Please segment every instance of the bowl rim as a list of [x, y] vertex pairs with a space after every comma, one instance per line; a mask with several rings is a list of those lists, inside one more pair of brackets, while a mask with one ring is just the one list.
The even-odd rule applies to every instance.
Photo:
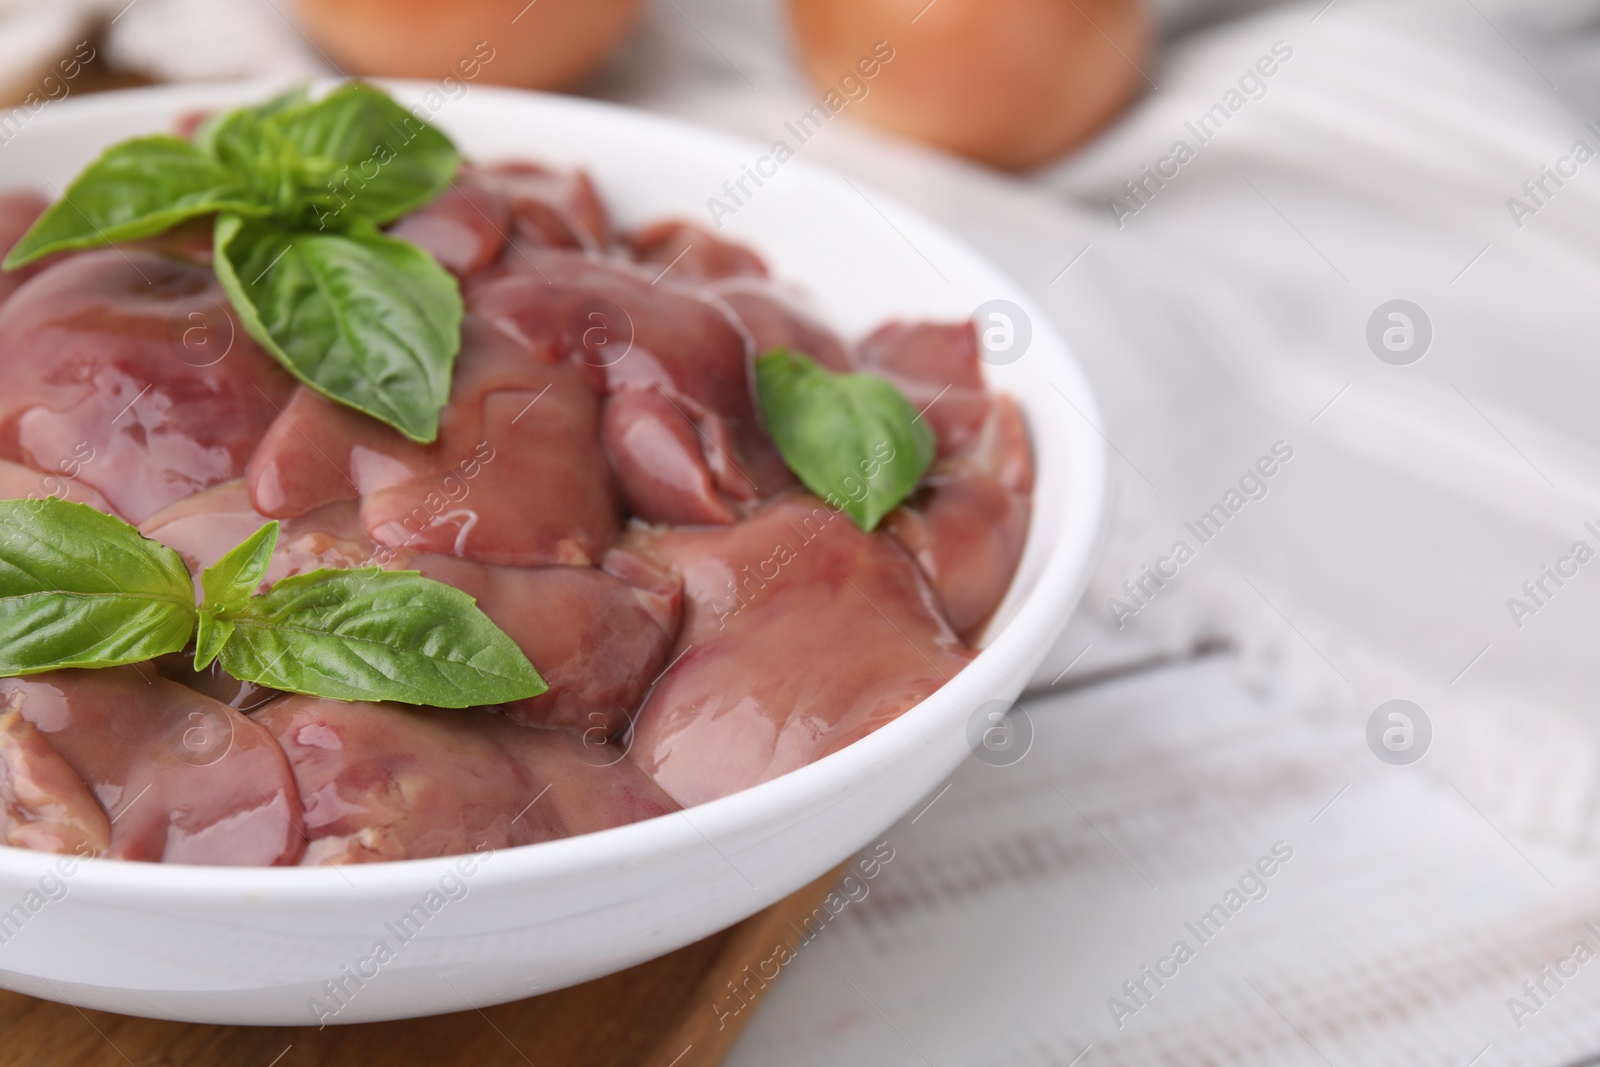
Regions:
[[[935, 692], [894, 719], [844, 748], [780, 776], [706, 803], [632, 823], [564, 838], [477, 853], [496, 860], [474, 876], [474, 884], [523, 881], [596, 867], [626, 867], [724, 834], [754, 827], [827, 798], [833, 783], [853, 781], [899, 754], [937, 741], [922, 728], [932, 702], [964, 696], [977, 708], [986, 678], [1022, 669], [1040, 644], [1039, 634], [1054, 635], [1082, 594], [1108, 523], [1108, 449], [1099, 429], [1098, 407], [1085, 375], [1069, 346], [1018, 283], [964, 240], [882, 190], [801, 158], [785, 165], [809, 182], [843, 183], [871, 193], [870, 203], [898, 229], [910, 228], [1006, 280], [1006, 294], [1030, 312], [1035, 344], [1052, 349], [1052, 379], [1080, 416], [1063, 447], [1066, 471], [1074, 480], [1075, 504], [1045, 552], [1045, 565], [1004, 626], [988, 638], [976, 657]], [[365, 890], [384, 894], [425, 892], [468, 854], [332, 866], [210, 866], [65, 856], [0, 844], [0, 882], [33, 881], [71, 862], [73, 893], [112, 890], [127, 903], [214, 900], [220, 896], [294, 903]], [[283, 90], [293, 80], [276, 78], [142, 87], [63, 99], [28, 125], [71, 121], [90, 115], [146, 122], [153, 113], [222, 105]], [[611, 102], [476, 83], [472, 95], [591, 113], [600, 119], [650, 123], [681, 135], [687, 143], [710, 142], [753, 158], [765, 150], [755, 141], [671, 116]], [[434, 85], [417, 79], [361, 79], [403, 95], [417, 95]], [[330, 77], [310, 80], [314, 92], [348, 80]], [[1040, 534], [1034, 517], [1030, 516], [1029, 541]]]

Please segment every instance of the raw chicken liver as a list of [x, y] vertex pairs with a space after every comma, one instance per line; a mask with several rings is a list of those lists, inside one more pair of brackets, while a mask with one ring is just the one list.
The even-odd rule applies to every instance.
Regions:
[[112, 509], [99, 492], [83, 484], [76, 478], [85, 460], [92, 462], [95, 454], [85, 441], [80, 448], [75, 449], [76, 455], [62, 458], [56, 470], [46, 473], [0, 459], [0, 499], [41, 499], [45, 497], [54, 497], [88, 505], [112, 514]]
[[723, 240], [696, 226], [678, 220], [669, 220], [648, 225], [627, 238], [635, 259], [651, 268], [660, 277], [671, 271], [675, 279], [686, 279], [701, 283], [736, 277], [767, 278], [769, 272], [761, 258], [743, 245]]
[[479, 607], [513, 638], [550, 684], [549, 692], [508, 705], [510, 719], [527, 724], [565, 727], [593, 738], [607, 738], [626, 728], [647, 687], [664, 666], [679, 628], [682, 582], [677, 576], [635, 555], [615, 549], [605, 557], [605, 571], [586, 568], [554, 567], [518, 569], [493, 567], [436, 555], [419, 556], [414, 565], [426, 576], [450, 584], [477, 598]]
[[883, 529], [910, 550], [937, 593], [946, 617], [965, 640], [973, 641], [1010, 586], [1026, 540], [1034, 479], [1032, 461], [1022, 417], [1010, 397], [997, 397], [978, 435], [958, 455], [938, 462], [925, 478], [923, 488], [887, 518]]
[[675, 806], [615, 749], [565, 733], [519, 726], [498, 715], [476, 710], [409, 709], [400, 706], [293, 696], [275, 701], [256, 716], [288, 753], [305, 805], [305, 821], [310, 840], [304, 864], [346, 863], [445, 855], [538, 842], [632, 822], [673, 811]]
[[465, 166], [460, 169], [450, 188], [435, 201], [401, 218], [389, 230], [390, 235], [421, 247], [459, 278], [464, 278], [488, 267], [497, 259], [506, 241], [512, 218], [510, 202], [492, 180], [474, 168]]
[[[653, 391], [668, 405], [639, 409], [642, 416], [666, 424], [669, 413], [700, 437], [700, 464], [721, 493], [735, 499], [752, 500], [793, 484], [780, 455], [760, 424], [750, 384], [751, 344], [742, 329], [719, 300], [665, 280], [653, 285], [650, 276], [623, 264], [568, 252], [535, 249], [524, 264], [508, 254], [504, 262], [511, 272], [469, 290], [469, 307], [535, 346], [542, 345], [575, 363], [602, 382], [610, 397], [626, 391]], [[625, 482], [625, 504], [646, 521], [659, 521], [652, 509], [679, 490], [668, 480], [649, 493], [638, 493], [634, 482]], [[629, 444], [616, 436], [617, 420], [607, 420], [606, 446], [613, 456], [629, 454]]]
[[527, 241], [559, 247], [603, 249], [611, 243], [611, 228], [605, 207], [587, 174], [581, 170], [563, 171], [524, 162], [508, 162], [484, 168], [481, 172], [485, 181], [510, 201], [516, 234]]
[[975, 329], [971, 323], [895, 323], [880, 328], [861, 342], [857, 354], [858, 369], [882, 376], [897, 385], [934, 430], [941, 459], [962, 451], [980, 431], [992, 402], [982, 377]]
[[48, 472], [87, 447], [96, 457], [77, 476], [83, 484], [100, 492], [120, 516], [136, 523], [164, 506], [218, 482], [237, 477], [294, 386], [291, 378], [256, 346], [234, 319], [210, 268], [155, 253], [110, 249], [71, 255], [29, 280], [0, 309], [0, 457]]
[[[49, 204], [40, 194], [29, 192], [0, 193], [0, 258], [4, 257]], [[4, 303], [14, 290], [44, 266], [41, 262], [16, 271], [0, 273], [0, 304]]]
[[674, 662], [646, 699], [636, 723], [632, 756], [677, 802], [687, 806], [720, 797], [793, 770], [844, 746], [898, 716], [956, 674], [972, 657], [948, 625], [915, 564], [893, 540], [865, 533], [812, 496], [796, 495], [778, 499], [737, 525], [722, 528], [639, 531], [633, 547], [678, 569], [685, 581], [685, 620]]
[[107, 815], [82, 779], [44, 739], [36, 727], [13, 709], [0, 712], [0, 843], [47, 852], [92, 855], [103, 853], [109, 844], [111, 828]]
[[807, 354], [824, 366], [837, 371], [848, 371], [852, 369], [845, 345], [831, 330], [804, 310], [775, 284], [764, 279], [748, 277], [734, 277], [708, 285], [708, 290], [726, 304], [751, 337], [757, 353], [762, 354], [778, 348], [794, 349]]
[[387, 548], [443, 553], [509, 566], [596, 564], [616, 537], [619, 516], [614, 484], [599, 446], [600, 399], [577, 368], [494, 328], [480, 317], [468, 314], [450, 403], [442, 413], [438, 440], [421, 446], [378, 422], [302, 387], [269, 432], [248, 467], [250, 495], [256, 510], [275, 519], [299, 516], [332, 502], [359, 498], [362, 523], [368, 537]]
[[[106, 856], [125, 859], [208, 865], [268, 865], [297, 863], [304, 848], [300, 796], [282, 750], [261, 724], [194, 690], [159, 676], [148, 664], [92, 670], [60, 670], [28, 677], [0, 679], [0, 696], [30, 724], [89, 788], [112, 820]], [[69, 785], [58, 801], [81, 811]]]

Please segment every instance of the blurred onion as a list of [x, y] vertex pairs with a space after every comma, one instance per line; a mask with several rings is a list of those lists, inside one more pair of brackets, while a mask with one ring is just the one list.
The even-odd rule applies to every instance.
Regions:
[[[305, 28], [337, 64], [354, 74], [437, 80], [447, 75], [532, 88], [555, 89], [577, 84], [615, 49], [637, 18], [641, 0], [332, 0], [297, 0]], [[478, 74], [466, 74], [476, 63]]]
[[790, 0], [791, 15], [808, 75], [824, 90], [837, 88], [842, 78], [864, 71], [858, 64], [882, 41], [894, 54], [868, 83], [868, 95], [847, 105], [849, 113], [905, 135], [1004, 168], [1019, 169], [1045, 162], [1086, 139], [1115, 116], [1145, 82], [1141, 71], [1149, 60], [1150, 26], [1144, 0], [932, 0]]

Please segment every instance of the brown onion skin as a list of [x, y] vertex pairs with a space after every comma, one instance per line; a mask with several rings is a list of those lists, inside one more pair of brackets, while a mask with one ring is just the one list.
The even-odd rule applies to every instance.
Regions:
[[449, 75], [459, 82], [478, 81], [541, 89], [562, 89], [581, 81], [612, 52], [636, 21], [642, 0], [512, 0], [296, 0], [304, 27], [329, 57], [352, 74], [437, 80]]
[[866, 95], [845, 105], [844, 112], [895, 132], [1006, 170], [1022, 170], [1047, 162], [1089, 138], [1117, 115], [1146, 83], [1142, 70], [1149, 70], [1151, 23], [1145, 0], [933, 0], [797, 0], [790, 0], [790, 15], [805, 69], [820, 90], [838, 89], [841, 78], [853, 74], [861, 81], [859, 64], [882, 41], [894, 54], [866, 84]]

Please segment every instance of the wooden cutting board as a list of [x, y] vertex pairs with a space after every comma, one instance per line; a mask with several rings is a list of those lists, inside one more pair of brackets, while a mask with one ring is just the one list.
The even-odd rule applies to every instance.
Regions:
[[0, 990], [0, 1067], [342, 1067], [377, 1063], [389, 1067], [518, 1067], [713, 1067], [721, 1062], [756, 1005], [720, 1020], [716, 1006], [729, 1004], [728, 982], [794, 939], [791, 925], [812, 912], [844, 873], [841, 867], [777, 904], [731, 928], [661, 958], [582, 985], [495, 1007], [421, 1019], [325, 1028], [212, 1026], [142, 1019], [67, 1006]]

